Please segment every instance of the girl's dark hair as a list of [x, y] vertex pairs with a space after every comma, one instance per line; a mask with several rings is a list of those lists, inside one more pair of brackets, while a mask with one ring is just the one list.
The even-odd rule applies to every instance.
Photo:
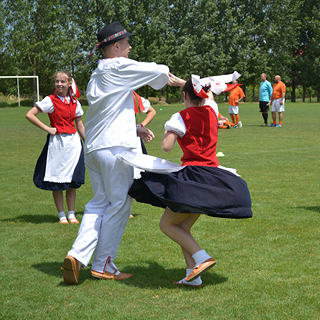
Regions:
[[[196, 95], [194, 91], [193, 86], [191, 79], [190, 79], [188, 80], [187, 80], [183, 88], [183, 91], [189, 96], [190, 100], [196, 102], [201, 103], [203, 99], [203, 98], [200, 97]], [[207, 92], [210, 90], [211, 85], [210, 84], [203, 87], [204, 91]]]

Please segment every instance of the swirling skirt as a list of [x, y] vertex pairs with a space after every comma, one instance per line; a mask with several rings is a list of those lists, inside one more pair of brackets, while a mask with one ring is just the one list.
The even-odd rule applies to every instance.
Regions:
[[169, 207], [173, 212], [206, 214], [213, 217], [230, 218], [248, 218], [252, 217], [250, 194], [246, 182], [234, 174], [226, 170], [214, 167], [192, 166], [188, 166], [181, 170], [168, 174], [162, 174], [150, 172], [142, 172], [140, 179], [135, 180], [128, 194], [139, 202], [147, 203], [155, 206], [164, 208]]

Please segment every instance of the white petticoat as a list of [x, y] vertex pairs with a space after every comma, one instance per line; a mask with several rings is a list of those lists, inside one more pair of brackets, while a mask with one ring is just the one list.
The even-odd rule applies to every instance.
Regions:
[[[160, 158], [154, 156], [137, 153], [129, 151], [126, 151], [117, 157], [126, 163], [141, 171], [145, 171], [166, 174], [168, 174], [182, 170], [186, 166], [182, 166], [176, 163]], [[233, 168], [229, 168], [221, 166], [219, 168], [230, 172], [237, 176], [241, 176], [237, 172], [237, 170]], [[137, 179], [136, 175], [134, 179]]]

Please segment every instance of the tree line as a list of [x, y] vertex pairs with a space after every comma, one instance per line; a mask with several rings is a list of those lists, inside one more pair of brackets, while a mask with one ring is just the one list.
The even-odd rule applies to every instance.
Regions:
[[[251, 88], [252, 100], [257, 101], [261, 73], [266, 73], [269, 81], [273, 81], [274, 76], [279, 74], [290, 90], [289, 97], [294, 102], [297, 88], [303, 88], [304, 96], [311, 94], [320, 99], [320, 2], [316, 0], [178, 0], [49, 0], [2, 0], [0, 8], [0, 75], [39, 75], [41, 95], [51, 94], [54, 88], [53, 74], [58, 70], [66, 70], [72, 73], [80, 90], [84, 91], [98, 59], [102, 58], [101, 51], [94, 55], [90, 64], [82, 64], [91, 49], [97, 42], [96, 35], [101, 28], [113, 21], [118, 21], [135, 35], [130, 38], [132, 48], [130, 58], [140, 61], [152, 61], [168, 65], [172, 73], [187, 80], [193, 72], [203, 77], [231, 73], [235, 70], [242, 74], [241, 81], [247, 88]], [[16, 93], [16, 81], [0, 79], [0, 92], [5, 95]], [[36, 87], [34, 80], [23, 80], [20, 85], [21, 94], [35, 94]], [[178, 88], [167, 88], [167, 97], [180, 95]], [[149, 87], [141, 89], [143, 95], [157, 94]]]

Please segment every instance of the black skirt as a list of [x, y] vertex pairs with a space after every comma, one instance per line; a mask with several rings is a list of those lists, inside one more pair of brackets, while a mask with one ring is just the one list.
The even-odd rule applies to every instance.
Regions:
[[141, 147], [143, 155], [144, 154], [148, 154], [144, 143], [141, 137], [140, 139]]
[[35, 186], [39, 188], [44, 190], [55, 191], [60, 191], [67, 190], [70, 188], [78, 189], [85, 181], [85, 174], [84, 155], [83, 146], [81, 140], [81, 152], [78, 163], [74, 171], [71, 183], [58, 183], [45, 181], [43, 180], [45, 175], [47, 154], [50, 135], [48, 134], [46, 143], [37, 161], [34, 173], [33, 179]]
[[226, 170], [214, 167], [192, 166], [188, 166], [177, 172], [166, 174], [162, 174], [147, 172], [142, 172], [140, 179], [135, 180], [128, 194], [139, 202], [147, 203], [155, 206], [164, 208], [169, 207], [172, 211], [182, 213], [192, 213], [205, 214], [213, 217], [230, 218], [252, 218], [251, 203], [251, 197], [246, 182], [239, 177]]

